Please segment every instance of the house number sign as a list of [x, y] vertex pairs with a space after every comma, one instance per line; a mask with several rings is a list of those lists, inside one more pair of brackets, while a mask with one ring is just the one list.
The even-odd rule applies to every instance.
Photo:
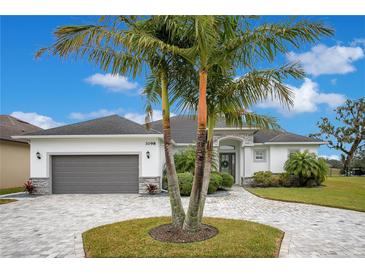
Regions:
[[156, 142], [154, 141], [148, 141], [144, 144], [149, 145], [156, 145]]

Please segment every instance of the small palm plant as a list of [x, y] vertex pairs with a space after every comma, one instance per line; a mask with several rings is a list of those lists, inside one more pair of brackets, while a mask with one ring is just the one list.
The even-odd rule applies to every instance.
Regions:
[[298, 178], [300, 186], [305, 186], [320, 185], [325, 179], [328, 171], [328, 167], [324, 160], [319, 158], [313, 153], [307, 151], [302, 152], [298, 152], [291, 154], [290, 158], [286, 162], [284, 166], [286, 172], [295, 176]]

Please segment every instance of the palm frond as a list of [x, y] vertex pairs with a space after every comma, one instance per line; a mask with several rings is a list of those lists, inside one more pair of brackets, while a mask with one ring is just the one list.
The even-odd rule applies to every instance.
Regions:
[[292, 92], [291, 88], [284, 83], [288, 78], [301, 79], [305, 76], [303, 69], [297, 64], [287, 64], [278, 68], [262, 70], [255, 70], [250, 72], [239, 78], [225, 87], [224, 92], [228, 95], [238, 94], [242, 99], [243, 105], [247, 108], [262, 101], [267, 100], [278, 99], [281, 104], [285, 107], [290, 108], [293, 103]]
[[258, 58], [272, 61], [278, 52], [287, 53], [289, 44], [297, 48], [304, 43], [308, 42], [312, 43], [318, 40], [322, 36], [333, 36], [334, 30], [326, 26], [320, 22], [311, 22], [304, 20], [300, 21], [296, 22], [289, 21], [280, 23], [264, 24], [253, 29], [248, 28], [242, 31], [241, 36], [231, 41], [227, 46], [229, 48], [240, 48], [238, 56], [240, 61], [247, 65], [248, 64], [252, 64]]

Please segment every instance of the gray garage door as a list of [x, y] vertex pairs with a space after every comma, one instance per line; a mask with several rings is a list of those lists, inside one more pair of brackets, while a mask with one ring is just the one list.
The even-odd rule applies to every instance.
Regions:
[[67, 155], [63, 156], [52, 156], [52, 181], [53, 193], [57, 194], [76, 193], [138, 193], [138, 155]]

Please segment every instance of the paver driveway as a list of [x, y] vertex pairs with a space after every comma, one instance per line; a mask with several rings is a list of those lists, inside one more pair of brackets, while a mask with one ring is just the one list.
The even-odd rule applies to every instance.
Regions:
[[[12, 203], [0, 206], [0, 257], [75, 257], [82, 256], [82, 250], [81, 233], [95, 226], [133, 218], [168, 215], [170, 208], [167, 196], [118, 195], [76, 195], [54, 195], [22, 200]], [[207, 198], [206, 215], [211, 216], [251, 220], [274, 226], [286, 232], [280, 253], [280, 257], [365, 257], [365, 213], [324, 207], [267, 200], [259, 198], [249, 193], [240, 187], [235, 187], [228, 194]], [[189, 199], [184, 198], [183, 202], [186, 207]]]

